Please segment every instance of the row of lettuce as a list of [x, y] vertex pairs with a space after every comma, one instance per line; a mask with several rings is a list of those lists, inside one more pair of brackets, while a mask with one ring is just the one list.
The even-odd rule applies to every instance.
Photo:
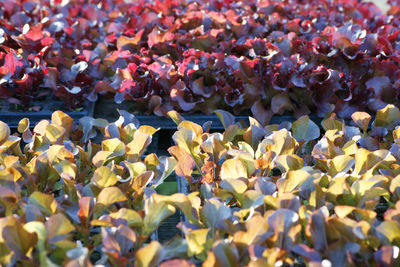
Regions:
[[317, 113], [322, 116], [327, 112], [334, 111], [342, 118], [348, 118], [357, 110], [375, 111], [390, 103], [398, 105], [400, 100], [396, 90], [400, 83], [400, 15], [399, 1], [390, 1], [391, 7], [385, 14], [370, 1], [348, 0], [331, 1], [327, 0], [261, 0], [200, 0], [152, 0], [124, 1], [120, 0], [56, 1], [5, 0], [0, 2], [0, 98], [15, 105], [14, 109], [38, 111], [43, 108], [37, 101], [53, 94], [71, 110], [81, 107], [87, 100], [95, 102], [100, 94], [113, 97], [118, 104], [127, 99], [136, 105], [136, 110], [161, 116], [173, 109], [182, 112], [199, 112], [211, 113], [218, 108], [240, 113], [250, 112], [263, 124], [268, 122], [272, 115], [287, 112], [297, 114]]
[[[400, 228], [400, 129], [400, 110], [390, 104], [377, 112], [372, 122], [368, 113], [356, 112], [347, 124], [332, 115], [324, 119], [321, 124], [323, 130], [305, 115], [292, 123], [283, 121], [280, 125], [261, 126], [254, 118], [249, 118], [250, 126], [235, 122], [231, 114], [220, 110], [216, 112], [225, 127], [225, 132], [210, 133], [208, 123], [201, 126], [186, 120], [175, 112], [168, 113], [178, 126], [172, 137], [175, 144], [168, 149], [170, 156], [161, 156], [145, 152], [157, 130], [149, 126], [139, 126], [133, 115], [120, 110], [120, 119], [114, 122], [85, 117], [76, 122], [61, 111], [54, 112], [50, 121], [41, 121], [31, 130], [28, 119], [21, 120], [15, 133], [11, 134], [8, 126], [0, 122], [0, 263], [4, 266], [132, 266], [195, 266], [289, 266], [297, 264], [309, 266], [393, 266], [399, 264]], [[150, 238], [164, 220], [179, 211], [186, 216], [177, 226], [183, 234], [163, 244]], [[188, 182], [188, 194], [160, 195], [155, 189], [172, 173]]]

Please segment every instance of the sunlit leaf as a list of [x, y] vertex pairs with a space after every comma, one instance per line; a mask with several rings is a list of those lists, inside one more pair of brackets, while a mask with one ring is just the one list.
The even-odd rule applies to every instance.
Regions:
[[140, 249], [136, 252], [136, 263], [135, 261], [136, 266], [141, 267], [157, 267], [162, 258], [163, 254], [163, 249], [161, 245], [156, 241], [152, 241], [150, 244]]
[[281, 129], [281, 130], [274, 132], [272, 136], [273, 144], [270, 149], [275, 152], [277, 156], [278, 155], [293, 154], [294, 150], [296, 146], [296, 141], [286, 129]]
[[112, 186], [114, 187], [107, 187], [101, 190], [98, 196], [97, 197], [97, 203], [100, 204], [101, 204], [107, 207], [111, 205], [116, 202], [126, 201], [128, 199], [118, 187]]
[[122, 219], [126, 220], [128, 225], [132, 227], [134, 227], [141, 226], [143, 222], [142, 218], [139, 213], [134, 210], [130, 209], [122, 208], [117, 211], [118, 212], [110, 213], [109, 216], [115, 219]]
[[184, 119], [177, 111], [173, 110], [169, 111], [167, 112], [169, 113], [167, 113], [169, 117], [173, 120], [176, 125], [179, 125], [183, 120], [184, 122]]
[[291, 192], [296, 189], [300, 187], [307, 179], [311, 177], [311, 175], [306, 171], [301, 169], [299, 170], [291, 171], [287, 172], [286, 177], [281, 179], [277, 183], [278, 190], [281, 192]]
[[7, 124], [1, 121], [0, 122], [0, 145], [4, 143], [7, 140], [10, 135], [10, 129]]
[[69, 137], [70, 131], [73, 123], [73, 119], [69, 116], [63, 112], [58, 110], [58, 111], [53, 112], [51, 118], [51, 123], [57, 125], [61, 126], [65, 129], [65, 133], [67, 137]]
[[115, 157], [122, 156], [125, 154], [125, 144], [118, 139], [116, 138], [111, 138], [113, 139], [108, 139], [103, 141], [102, 143], [102, 147], [103, 151], [108, 151], [113, 153], [109, 156], [111, 157]]
[[281, 166], [283, 168], [287, 171], [292, 170], [297, 170], [302, 168], [303, 166], [303, 159], [298, 156], [294, 154], [295, 155], [281, 155], [277, 157], [275, 161], [277, 165]]
[[384, 245], [394, 245], [399, 246], [400, 244], [400, 224], [396, 221], [384, 221], [376, 227], [377, 236], [378, 236], [381, 241]]
[[53, 144], [60, 143], [62, 138], [66, 132], [65, 128], [56, 124], [48, 124], [46, 128], [45, 137]]
[[31, 194], [29, 198], [28, 202], [38, 207], [45, 216], [49, 216], [55, 213], [57, 209], [57, 203], [53, 196], [36, 191]]
[[364, 112], [354, 112], [351, 117], [358, 127], [359, 127], [364, 131], [366, 131], [369, 125], [370, 119], [371, 121], [371, 117], [368, 113]]
[[239, 248], [244, 246], [245, 247], [241, 249], [247, 249], [247, 247], [255, 242], [259, 238], [267, 232], [269, 226], [268, 225], [266, 219], [259, 215], [258, 216], [254, 216], [250, 218], [250, 219], [246, 221], [246, 231], [239, 231], [234, 234], [233, 239], [235, 243]]
[[225, 179], [221, 181], [220, 186], [226, 190], [235, 194], [238, 196], [243, 193], [244, 193], [247, 188], [247, 186], [245, 182], [243, 180], [239, 179]]
[[339, 155], [334, 158], [328, 163], [329, 167], [329, 174], [333, 176], [337, 176], [335, 175], [341, 176], [347, 173], [353, 167], [355, 163], [355, 159], [352, 157], [348, 155]]
[[157, 198], [151, 197], [147, 199], [146, 198], [144, 210], [146, 215], [144, 218], [143, 223], [144, 227], [143, 227], [142, 231], [144, 235], [149, 235], [158, 228], [162, 221], [170, 216], [175, 213], [176, 209], [170, 204], [165, 203], [163, 200], [157, 201]]
[[199, 229], [195, 230], [190, 230], [186, 233], [185, 234], [186, 239], [188, 243], [188, 256], [190, 257], [194, 255], [199, 255], [203, 253], [208, 250], [207, 246], [206, 245], [207, 240], [207, 236], [210, 230], [211, 229]]
[[393, 129], [400, 121], [400, 112], [398, 108], [393, 105], [387, 105], [386, 107], [377, 111], [375, 119], [372, 126], [376, 127], [381, 126], [379, 127], [384, 127], [388, 129]]
[[41, 222], [36, 221], [32, 221], [25, 224], [24, 227], [25, 230], [31, 233], [36, 233], [38, 239], [37, 243], [38, 249], [42, 252], [46, 253], [46, 246], [47, 234], [45, 226], [46, 225]]
[[217, 115], [221, 122], [224, 128], [227, 129], [230, 125], [234, 124], [235, 120], [235, 117], [230, 113], [226, 111], [222, 110], [214, 110], [215, 114]]
[[93, 183], [100, 187], [108, 187], [114, 185], [118, 182], [118, 179], [115, 173], [109, 168], [105, 166], [101, 166], [100, 168], [96, 169], [91, 180]]
[[247, 169], [246, 167], [240, 159], [235, 158], [231, 159], [225, 160], [221, 167], [221, 169], [220, 176], [222, 180], [228, 179], [247, 178], [248, 176]]

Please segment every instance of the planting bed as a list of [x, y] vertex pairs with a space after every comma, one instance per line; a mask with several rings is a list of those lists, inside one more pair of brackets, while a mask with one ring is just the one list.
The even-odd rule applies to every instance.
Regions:
[[[108, 266], [191, 266], [195, 264], [206, 266], [329, 266], [349, 266], [358, 265], [381, 266], [395, 266], [399, 265], [400, 215], [400, 110], [391, 104], [377, 112], [374, 121], [368, 113], [358, 112], [352, 115], [352, 127], [333, 115], [321, 121], [322, 130], [305, 115], [294, 122], [263, 126], [250, 117], [250, 126], [246, 127], [234, 123], [233, 115], [221, 111], [221, 120], [226, 129], [222, 132], [211, 132], [190, 121], [182, 121], [178, 113], [169, 113], [178, 125], [170, 141], [165, 140], [166, 134], [159, 134], [158, 147], [168, 146], [168, 155], [157, 150], [153, 153], [145, 153], [157, 129], [144, 125], [140, 126], [131, 114], [121, 111], [121, 117], [114, 122], [86, 117], [76, 121], [61, 111], [53, 113], [50, 121], [42, 121], [31, 130], [27, 118], [20, 121], [17, 132], [11, 134], [8, 126], [0, 122], [0, 263], [4, 265], [37, 265], [45, 263], [50, 265], [85, 266], [100, 264]], [[180, 231], [171, 232], [165, 230], [174, 225]], [[176, 187], [171, 189], [175, 174], [178, 178]], [[101, 140], [99, 145], [89, 140]]]

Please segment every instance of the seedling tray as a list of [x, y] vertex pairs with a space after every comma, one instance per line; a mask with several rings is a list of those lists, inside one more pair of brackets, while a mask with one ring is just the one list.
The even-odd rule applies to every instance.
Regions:
[[11, 111], [11, 104], [5, 101], [1, 102], [0, 115], [0, 120], [4, 122], [9, 125], [9, 127], [13, 128], [17, 127], [20, 120], [24, 118], [28, 118], [30, 122], [31, 127], [35, 126], [39, 121], [44, 120], [50, 120], [53, 112], [57, 110], [62, 110], [76, 121], [85, 116], [93, 116], [95, 104], [94, 102], [85, 102], [81, 110], [77, 111], [65, 111], [63, 102], [59, 101], [50, 100], [48, 101], [42, 101], [34, 102], [33, 106], [37, 105], [41, 107], [41, 111], [29, 111], [27, 112]]

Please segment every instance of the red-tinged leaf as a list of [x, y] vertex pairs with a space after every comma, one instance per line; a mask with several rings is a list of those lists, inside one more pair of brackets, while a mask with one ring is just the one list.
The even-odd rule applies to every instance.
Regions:
[[[32, 89], [33, 81], [32, 77], [30, 75], [26, 74], [24, 74], [24, 76], [20, 79], [16, 79], [15, 82], [16, 86], [15, 91], [19, 94], [23, 96], [27, 94], [28, 91]], [[30, 104], [25, 101], [24, 102], [25, 105]], [[24, 98], [23, 100], [25, 100]]]
[[115, 90], [110, 84], [105, 81], [97, 81], [95, 85], [95, 91], [101, 93], [111, 92], [111, 93], [115, 92]]
[[27, 41], [31, 42], [35, 42], [40, 40], [44, 37], [44, 33], [42, 30], [42, 25], [40, 24], [34, 26], [30, 26], [28, 31], [24, 35], [24, 36], [27, 40]]
[[188, 260], [180, 259], [173, 259], [162, 262], [159, 266], [162, 267], [194, 267], [195, 265], [189, 261]]
[[78, 212], [78, 216], [82, 224], [87, 226], [89, 222], [90, 218], [93, 213], [94, 205], [94, 201], [92, 197], [82, 197], [79, 201], [79, 206], [80, 208]]
[[399, 248], [396, 246], [382, 246], [378, 251], [374, 252], [374, 258], [376, 262], [380, 264], [380, 266], [387, 267], [394, 266], [399, 263], [398, 256], [399, 252]]
[[52, 67], [48, 67], [47, 70], [48, 72], [46, 80], [44, 86], [50, 88], [54, 90], [57, 90], [57, 81], [59, 73], [57, 69], [58, 68]]
[[179, 176], [184, 177], [190, 181], [192, 180], [191, 174], [196, 165], [190, 154], [184, 149], [178, 146], [173, 146], [168, 149], [169, 153], [177, 159], [178, 163], [175, 169], [176, 174]]
[[170, 32], [162, 33], [155, 27], [152, 32], [148, 35], [148, 44], [150, 48], [161, 43], [167, 42], [173, 40], [175, 36], [174, 34]]
[[4, 68], [5, 67], [10, 73], [12, 77], [16, 72], [19, 73], [22, 69], [24, 65], [21, 59], [17, 57], [17, 56], [14, 51], [14, 50], [10, 49], [12, 50], [5, 56]]
[[123, 35], [118, 38], [117, 41], [117, 49], [120, 50], [128, 50], [132, 52], [134, 52], [137, 48], [140, 41], [142, 37], [144, 30], [142, 29], [132, 38], [127, 37]]

